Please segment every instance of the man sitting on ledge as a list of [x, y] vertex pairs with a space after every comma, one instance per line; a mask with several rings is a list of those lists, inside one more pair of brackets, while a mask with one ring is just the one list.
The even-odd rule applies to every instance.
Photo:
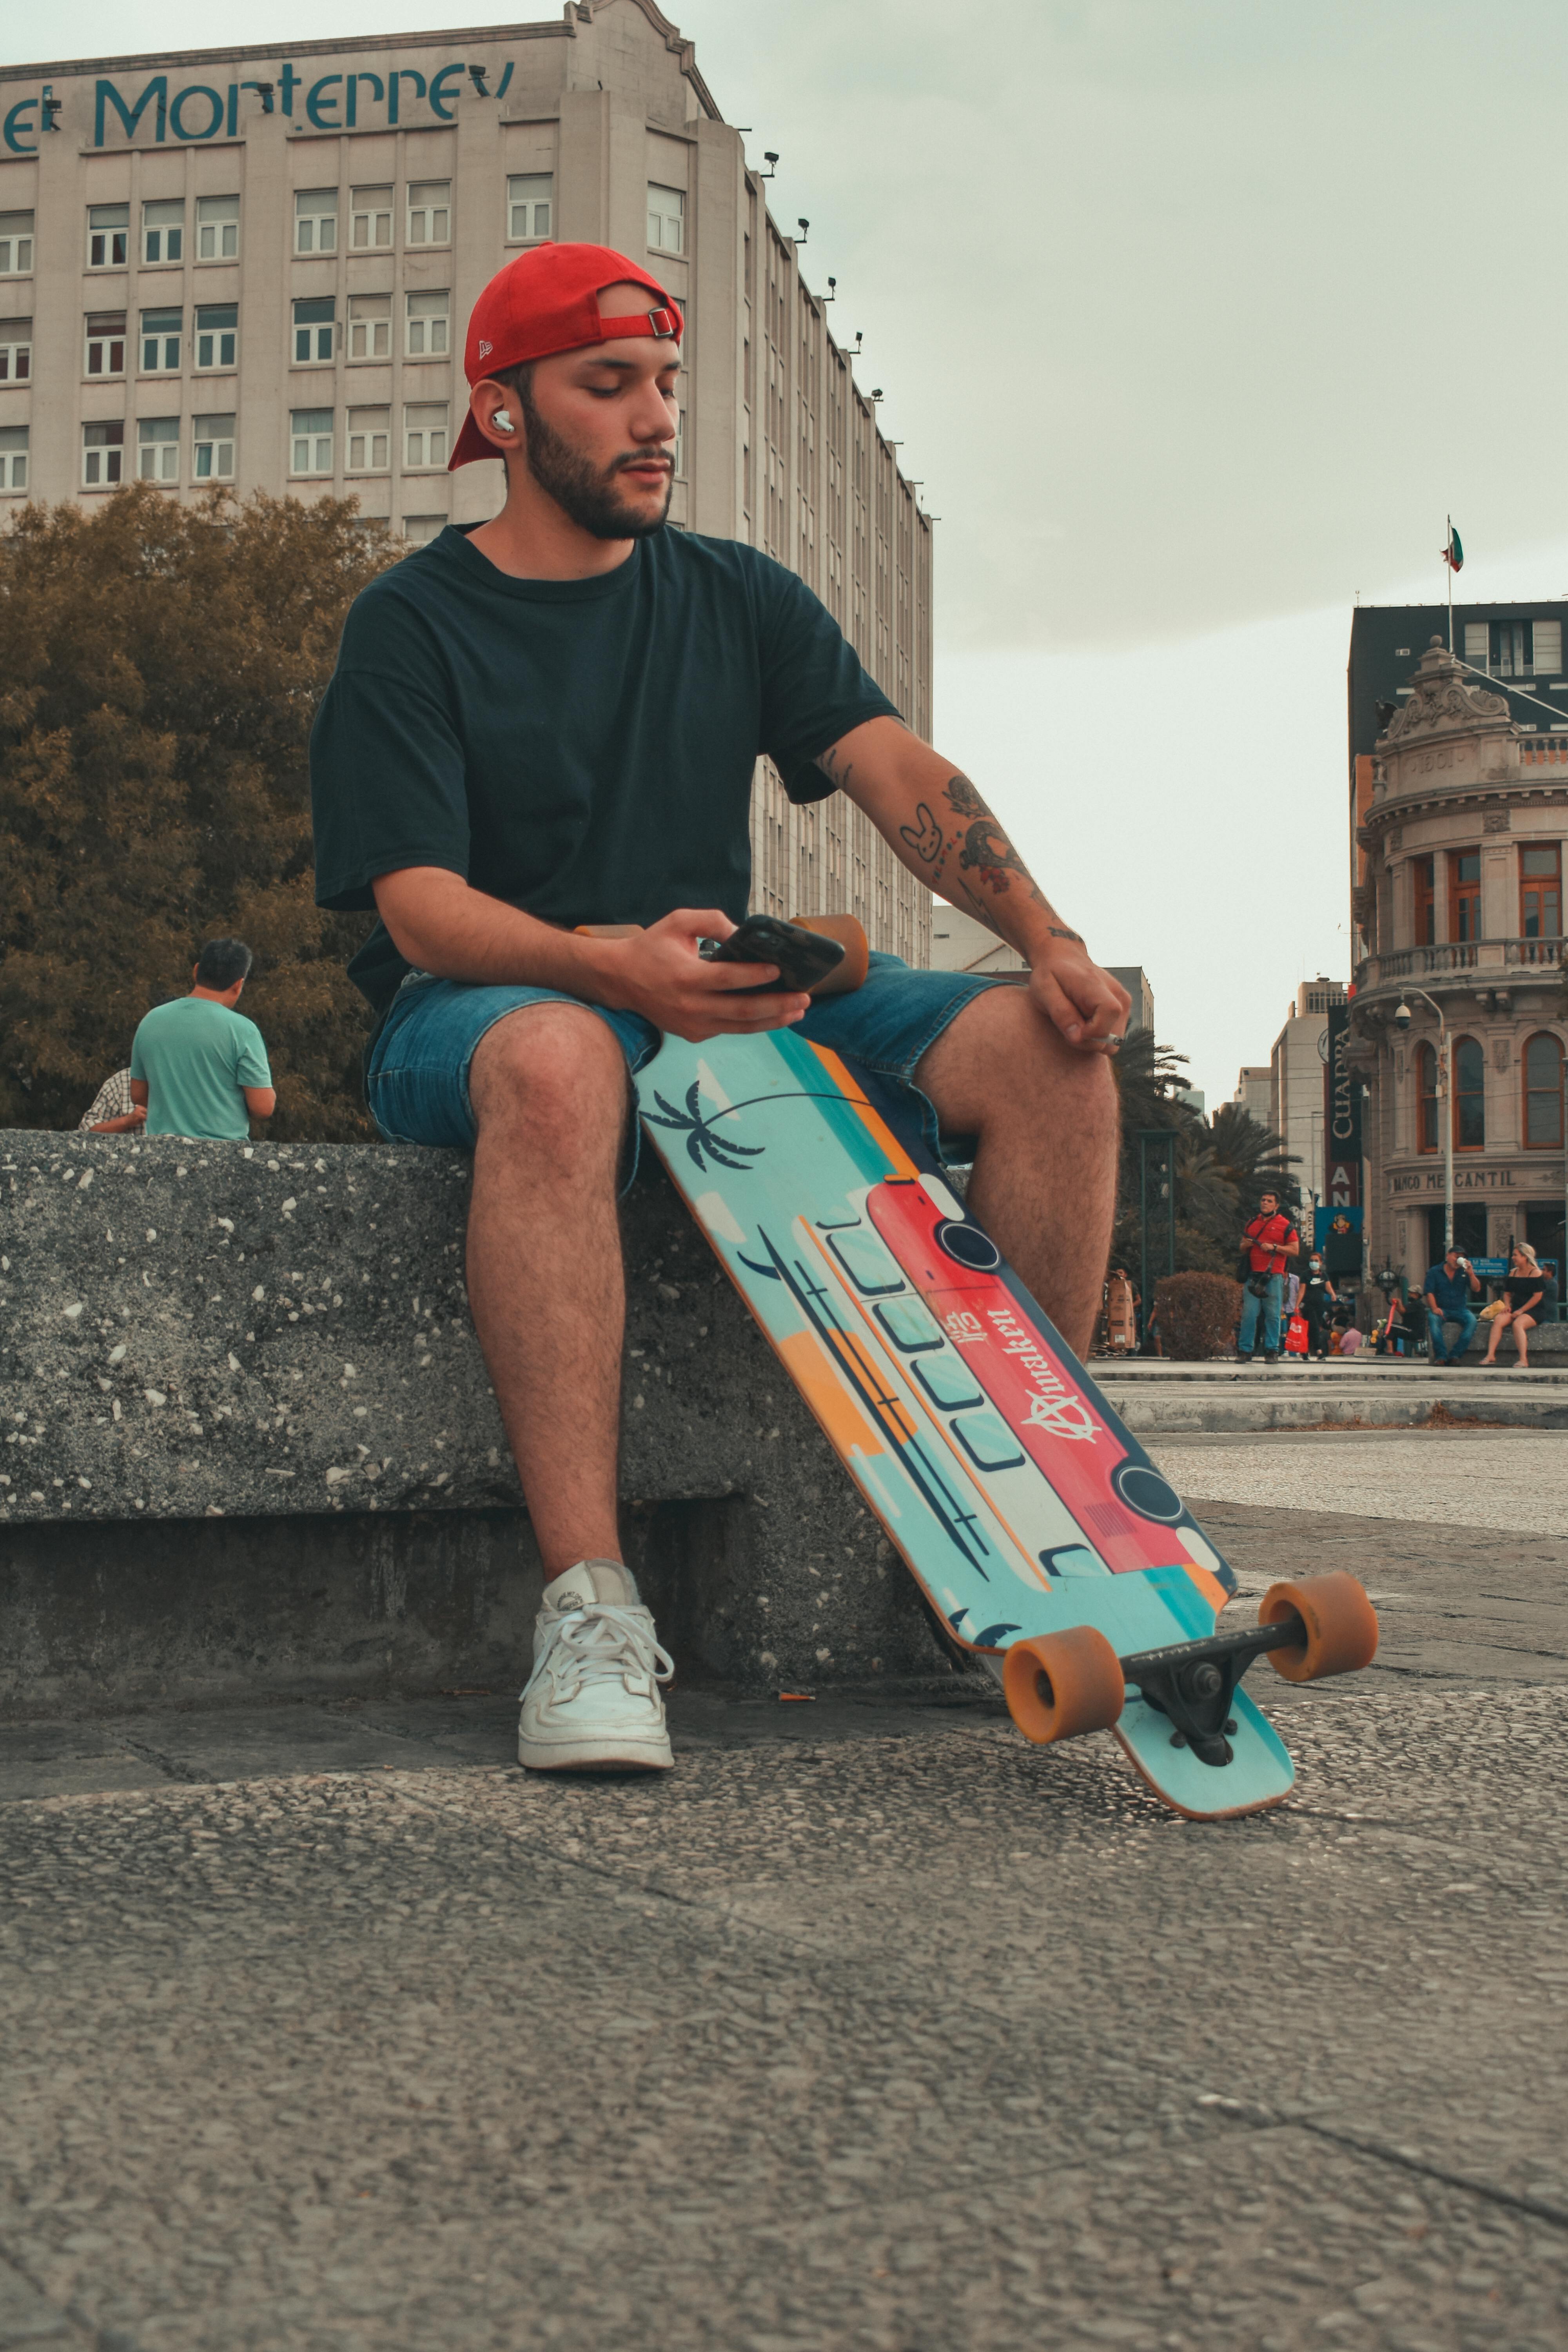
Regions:
[[[659, 1685], [671, 1671], [621, 1555], [616, 1475], [625, 1295], [616, 1206], [637, 1145], [629, 1079], [670, 1032], [689, 1041], [784, 1026], [876, 1066], [918, 1102], [929, 1134], [974, 1139], [970, 1202], [1075, 1349], [1087, 1351], [1099, 1307], [1113, 1212], [1118, 1114], [1108, 1055], [1124, 1033], [1130, 999], [1049, 906], [973, 783], [906, 729], [819, 601], [795, 575], [744, 543], [668, 530], [682, 314], [638, 265], [600, 246], [550, 244], [509, 263], [479, 298], [466, 343], [471, 404], [451, 462], [503, 461], [507, 500], [493, 521], [444, 533], [372, 583], [354, 603], [311, 743], [319, 903], [381, 917], [351, 970], [380, 1017], [367, 1065], [367, 1099], [384, 1136], [473, 1153], [468, 1293], [548, 1579], [520, 1722], [519, 1759], [532, 1769], [667, 1769], [671, 1760]], [[797, 803], [845, 792], [922, 884], [937, 887], [1019, 950], [1033, 969], [1027, 990], [875, 956], [862, 989], [819, 1005], [783, 991], [747, 995], [776, 968], [704, 961], [697, 942], [734, 929], [750, 896], [749, 805], [755, 760], [767, 754]], [[642, 935], [610, 940], [574, 936], [576, 925], [642, 924]]]
[[[1429, 1267], [1424, 1286], [1430, 1340], [1430, 1364], [1434, 1369], [1456, 1362], [1468, 1350], [1478, 1324], [1478, 1315], [1470, 1304], [1470, 1296], [1479, 1296], [1482, 1286], [1468, 1259], [1461, 1255], [1450, 1242], [1443, 1259]], [[1447, 1323], [1458, 1325], [1458, 1336], [1445, 1355], [1444, 1345]]]

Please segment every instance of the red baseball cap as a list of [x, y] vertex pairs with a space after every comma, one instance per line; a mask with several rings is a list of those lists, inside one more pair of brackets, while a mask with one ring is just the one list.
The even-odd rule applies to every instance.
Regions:
[[[500, 368], [604, 341], [641, 335], [670, 339], [679, 346], [684, 325], [682, 314], [660, 283], [626, 256], [601, 245], [545, 243], [516, 257], [492, 278], [475, 304], [466, 336], [465, 370], [470, 387]], [[612, 318], [600, 316], [597, 297], [605, 287], [628, 282], [639, 285], [658, 299], [656, 308]], [[502, 454], [483, 437], [470, 411], [457, 439], [448, 468]]]

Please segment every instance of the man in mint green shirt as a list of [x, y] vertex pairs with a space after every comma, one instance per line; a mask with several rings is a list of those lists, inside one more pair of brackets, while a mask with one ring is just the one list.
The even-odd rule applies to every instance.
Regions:
[[131, 1098], [148, 1108], [144, 1134], [175, 1136], [194, 1140], [248, 1140], [250, 1118], [269, 1118], [277, 1100], [264, 1043], [256, 1025], [235, 1010], [253, 961], [250, 949], [237, 939], [220, 939], [206, 942], [194, 969], [191, 994], [157, 1007], [143, 1018], [134, 1037], [131, 1066]]

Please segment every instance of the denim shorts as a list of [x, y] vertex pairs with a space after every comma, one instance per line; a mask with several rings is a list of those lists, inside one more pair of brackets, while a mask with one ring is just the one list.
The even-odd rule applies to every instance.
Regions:
[[[543, 1003], [583, 1003], [563, 992], [521, 984], [471, 985], [411, 973], [398, 992], [371, 1055], [366, 1078], [367, 1101], [377, 1127], [387, 1140], [473, 1151], [477, 1131], [469, 1094], [469, 1072], [474, 1053], [489, 1028], [513, 1011]], [[958, 1013], [987, 988], [1009, 983], [1004, 976], [912, 969], [892, 955], [872, 952], [867, 980], [858, 991], [812, 1004], [795, 1034], [853, 1058], [905, 1091], [919, 1110], [923, 1133], [934, 1155], [960, 1163], [973, 1156], [973, 1138], [939, 1138], [935, 1108], [912, 1081], [917, 1064]], [[609, 1025], [622, 1045], [630, 1076], [654, 1057], [663, 1041], [658, 1028], [637, 1014], [583, 1004]], [[625, 1181], [636, 1173], [637, 1133], [634, 1122]]]

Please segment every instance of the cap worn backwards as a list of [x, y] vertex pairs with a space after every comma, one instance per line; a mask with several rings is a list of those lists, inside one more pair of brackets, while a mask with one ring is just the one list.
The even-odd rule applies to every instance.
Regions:
[[[680, 310], [659, 282], [625, 255], [600, 245], [545, 243], [516, 257], [492, 278], [477, 300], [468, 323], [464, 368], [470, 387], [499, 370], [557, 353], [627, 337], [648, 336], [679, 344], [685, 323]], [[624, 284], [640, 285], [658, 299], [654, 307], [615, 317], [601, 317], [597, 298], [605, 288]], [[502, 454], [487, 442], [470, 413], [462, 425], [448, 468]]]

